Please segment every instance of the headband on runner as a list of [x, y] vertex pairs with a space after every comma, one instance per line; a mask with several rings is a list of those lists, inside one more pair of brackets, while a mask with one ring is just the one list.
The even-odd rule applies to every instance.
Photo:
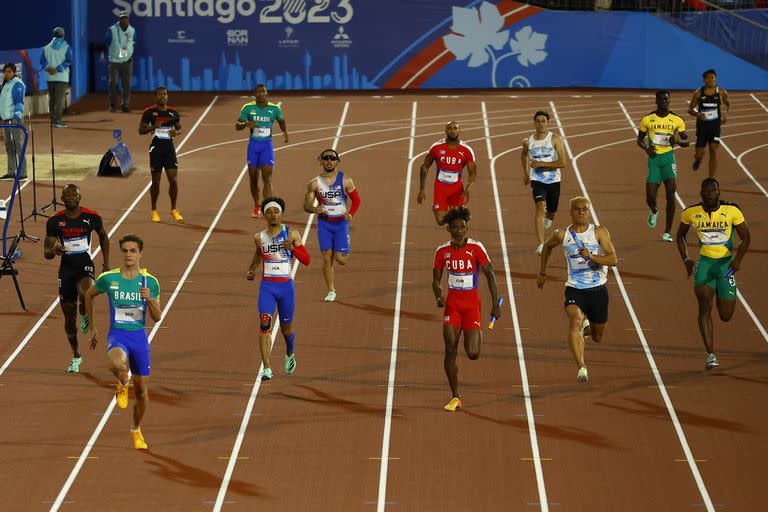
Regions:
[[282, 214], [283, 210], [279, 203], [278, 203], [274, 201], [271, 201], [264, 205], [264, 212], [266, 212], [269, 208], [274, 207], [276, 207], [279, 211]]

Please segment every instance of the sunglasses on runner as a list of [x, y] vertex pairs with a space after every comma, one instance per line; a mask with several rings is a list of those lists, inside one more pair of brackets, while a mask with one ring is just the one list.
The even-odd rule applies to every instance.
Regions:
[[337, 159], [337, 157], [333, 155], [325, 155], [321, 157], [321, 160], [328, 161], [336, 161]]

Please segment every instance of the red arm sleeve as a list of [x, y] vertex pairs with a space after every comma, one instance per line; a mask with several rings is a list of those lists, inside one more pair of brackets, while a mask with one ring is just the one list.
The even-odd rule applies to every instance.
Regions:
[[310, 265], [310, 255], [304, 245], [293, 247], [292, 251], [293, 255], [299, 260], [299, 262], [306, 266]]
[[351, 216], [355, 215], [359, 208], [361, 203], [360, 197], [356, 188], [355, 190], [351, 191], [348, 195], [352, 202], [351, 208], [350, 208], [349, 212]]

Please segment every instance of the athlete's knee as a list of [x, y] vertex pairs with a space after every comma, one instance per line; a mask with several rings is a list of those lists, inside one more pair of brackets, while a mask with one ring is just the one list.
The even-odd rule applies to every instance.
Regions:
[[260, 333], [267, 334], [271, 332], [272, 324], [272, 315], [266, 313], [261, 315], [260, 320]]
[[722, 308], [718, 307], [718, 314], [721, 321], [725, 322], [729, 322], [732, 318], [736, 308], [728, 307]]
[[535, 204], [537, 214], [541, 214], [543, 215], [546, 210], [546, 205], [545, 201], [537, 201]]
[[470, 360], [476, 360], [479, 358], [480, 354], [480, 348], [478, 347], [476, 348], [470, 348], [466, 350], [467, 355]]
[[293, 333], [292, 330], [292, 325], [289, 323], [281, 323], [280, 326], [280, 330], [282, 335], [286, 338], [290, 337]]
[[335, 254], [334, 252], [334, 260], [341, 265], [345, 265], [347, 262], [348, 257], [348, 253], [340, 253], [336, 252]]

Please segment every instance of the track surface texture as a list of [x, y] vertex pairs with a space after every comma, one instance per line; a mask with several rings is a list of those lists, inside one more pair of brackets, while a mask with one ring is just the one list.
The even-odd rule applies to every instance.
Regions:
[[[286, 200], [285, 222], [304, 236], [313, 263], [296, 271], [296, 374], [282, 373], [283, 338], [277, 335], [272, 356], [275, 379], [259, 382], [257, 283], [244, 279], [253, 251], [252, 235], [266, 227], [263, 219], [252, 219], [245, 162], [246, 137], [233, 129], [245, 96], [171, 93], [170, 104], [180, 111], [185, 130], [178, 138], [181, 224], [170, 219], [165, 178], [159, 199], [162, 223], [149, 222], [148, 138], [137, 135], [140, 113], [107, 114], [101, 97], [86, 97], [67, 129], [54, 132], [57, 152], [100, 154], [110, 145], [112, 128], [121, 128], [138, 168], [126, 178], [87, 177], [79, 183], [83, 206], [100, 211], [112, 236], [112, 267], [119, 265], [118, 237], [132, 231], [145, 238], [144, 264], [160, 281], [164, 315], [159, 325], [148, 326], [152, 342], [150, 403], [142, 429], [151, 449], [134, 451], [129, 436], [133, 398], [127, 410], [115, 409], [104, 344], [108, 319], [106, 297], [97, 298], [97, 324], [103, 341], [94, 353], [80, 333], [85, 360], [78, 375], [65, 372], [71, 356], [56, 292], [57, 260], [44, 261], [42, 244], [25, 241], [18, 267], [28, 312], [20, 311], [10, 279], [1, 279], [0, 334], [0, 511], [396, 510], [419, 511], [758, 511], [768, 502], [763, 465], [768, 456], [768, 424], [762, 398], [768, 389], [767, 217], [768, 207], [768, 93], [735, 92], [719, 155], [722, 199], [739, 203], [751, 228], [752, 246], [737, 277], [742, 298], [729, 325], [715, 319], [715, 346], [721, 367], [705, 373], [695, 298], [674, 244], [661, 242], [661, 228], [647, 229], [644, 195], [646, 156], [635, 145], [633, 124], [654, 108], [653, 91], [514, 91], [393, 95], [272, 95], [283, 106], [291, 138], [285, 145], [276, 125], [274, 191]], [[451, 237], [435, 223], [429, 204], [417, 205], [419, 165], [450, 119], [460, 121], [462, 139], [475, 150], [479, 177], [470, 199], [469, 235], [487, 247], [505, 305], [494, 331], [485, 330], [480, 360], [470, 361], [461, 351], [458, 362], [464, 409], [454, 415], [441, 409], [451, 396], [443, 370], [442, 311], [436, 307], [430, 286], [434, 249]], [[610, 315], [604, 342], [585, 347], [591, 381], [577, 384], [562, 304], [565, 264], [559, 250], [552, 254], [547, 285], [538, 291], [532, 195], [520, 176], [520, 144], [532, 131], [535, 110], [551, 112], [550, 129], [565, 135], [569, 151], [555, 227], [568, 226], [568, 199], [588, 194], [601, 224], [610, 230], [620, 263], [609, 275]], [[318, 152], [335, 144], [362, 197], [362, 208], [352, 222], [350, 263], [336, 270], [337, 302], [326, 303], [315, 222], [301, 208], [307, 182], [319, 173]], [[695, 203], [708, 163], [692, 172], [693, 149], [677, 149], [679, 198], [686, 206]], [[59, 193], [62, 183], [37, 182], [38, 206]], [[50, 134], [39, 128], [36, 158], [50, 158]], [[685, 113], [689, 92], [673, 92], [671, 110]], [[26, 220], [28, 234], [45, 237], [45, 218]], [[479, 277], [484, 322], [490, 309], [486, 281]], [[26, 211], [33, 205], [30, 183], [21, 192]], [[134, 108], [151, 102], [149, 95], [134, 95]], [[427, 181], [427, 204], [431, 200], [434, 166]], [[689, 136], [694, 138], [695, 122], [685, 114]], [[0, 198], [10, 195], [10, 183], [1, 182]], [[19, 230], [17, 210], [9, 234]], [[658, 222], [663, 222], [663, 188]]]

